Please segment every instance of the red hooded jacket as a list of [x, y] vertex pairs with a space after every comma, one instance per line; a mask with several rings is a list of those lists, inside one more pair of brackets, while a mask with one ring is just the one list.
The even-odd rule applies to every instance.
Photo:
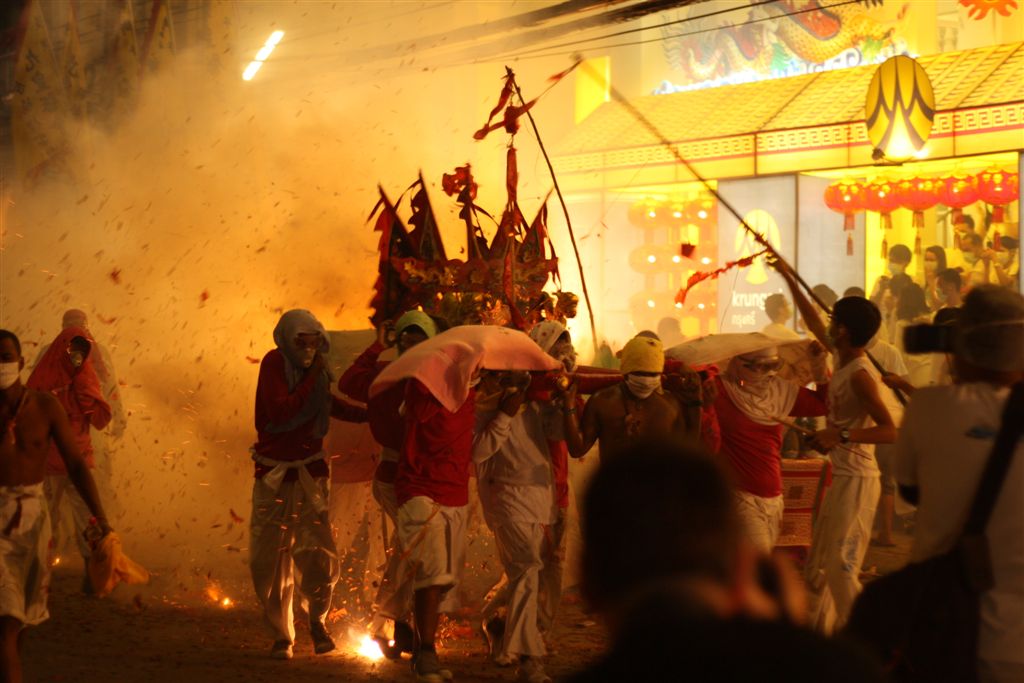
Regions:
[[[111, 408], [105, 400], [90, 352], [81, 366], [77, 369], [72, 365], [68, 350], [73, 337], [81, 337], [93, 344], [88, 332], [80, 327], [68, 327], [59, 334], [42, 357], [26, 383], [28, 388], [53, 394], [57, 397], [69, 417], [76, 444], [88, 467], [95, 466], [89, 428], [102, 429], [111, 421]], [[68, 474], [55, 444], [51, 443], [46, 464], [46, 475]]]

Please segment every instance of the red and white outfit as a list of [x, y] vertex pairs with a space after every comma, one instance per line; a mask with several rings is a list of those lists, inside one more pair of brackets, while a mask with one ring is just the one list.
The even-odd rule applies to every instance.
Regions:
[[[89, 341], [89, 334], [84, 328], [72, 326], [62, 330], [41, 358], [26, 383], [27, 388], [50, 393], [57, 397], [68, 416], [77, 449], [91, 470], [95, 467], [90, 428], [103, 429], [111, 420], [111, 409], [105, 398], [93, 363], [91, 348], [80, 368], [75, 368], [67, 351], [73, 338], [80, 337]], [[51, 442], [46, 461], [44, 487], [55, 538], [62, 507], [65, 503], [70, 507], [75, 539], [83, 558], [88, 559], [91, 552], [81, 533], [87, 528], [91, 513], [69, 478], [62, 458], [55, 444]]]
[[827, 384], [820, 384], [815, 392], [777, 377], [771, 377], [772, 390], [765, 388], [760, 398], [727, 377], [717, 376], [716, 380], [718, 391], [715, 407], [721, 438], [720, 453], [726, 460], [734, 476], [737, 507], [748, 538], [762, 551], [769, 552], [779, 537], [784, 507], [781, 468], [781, 455], [784, 427], [770, 417], [802, 417], [823, 415], [826, 411]]
[[397, 533], [400, 545], [414, 571], [413, 590], [432, 586], [452, 587], [457, 583], [464, 556], [464, 531], [475, 421], [475, 395], [473, 379], [481, 369], [551, 370], [561, 367], [523, 333], [506, 328], [479, 325], [453, 328], [413, 347], [382, 371], [370, 389], [371, 400], [405, 383], [403, 411], [405, 426], [394, 486], [398, 508]]
[[311, 622], [323, 622], [329, 608], [340, 566], [328, 516], [329, 470], [323, 449], [323, 440], [331, 415], [353, 422], [365, 422], [367, 412], [330, 395], [330, 377], [327, 371], [315, 372], [305, 370], [295, 356], [294, 341], [297, 334], [319, 333], [322, 337], [321, 353], [326, 354], [328, 341], [321, 325], [306, 311], [285, 312], [273, 335], [279, 347], [268, 352], [261, 362], [255, 402], [255, 422], [258, 438], [251, 451], [255, 466], [251, 516], [250, 569], [256, 594], [264, 612], [264, 619], [276, 641], [294, 642], [295, 634], [293, 609], [296, 568], [301, 578], [299, 589], [307, 602]]
[[464, 402], [454, 412], [446, 409], [420, 381], [411, 379], [406, 385], [404, 406], [405, 432], [398, 463], [394, 487], [398, 507], [397, 532], [400, 546], [412, 570], [413, 591], [432, 586], [455, 587], [465, 556], [465, 523], [475, 416], [475, 392], [470, 389]]
[[[404, 420], [400, 412], [404, 396], [405, 385], [400, 383], [371, 398], [369, 394], [370, 386], [387, 364], [378, 359], [385, 348], [380, 342], [373, 342], [354, 362], [339, 379], [338, 389], [355, 400], [367, 403], [370, 428], [375, 440], [383, 448], [372, 482], [372, 495], [397, 529], [398, 504], [394, 487], [404, 430]], [[398, 547], [397, 534], [392, 533], [386, 551], [387, 559], [374, 604], [375, 623], [371, 630], [376, 633], [380, 631], [386, 619], [405, 620], [411, 611], [413, 588], [407, 558]]]

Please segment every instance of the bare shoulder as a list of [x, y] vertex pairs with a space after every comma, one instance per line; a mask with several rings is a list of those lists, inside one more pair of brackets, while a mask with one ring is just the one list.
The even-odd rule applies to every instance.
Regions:
[[594, 404], [595, 408], [600, 408], [615, 404], [621, 400], [621, 390], [618, 384], [604, 388], [592, 395], [588, 402]]
[[37, 390], [27, 389], [26, 404], [25, 408], [35, 413], [40, 417], [52, 422], [64, 410], [59, 400], [51, 393]]

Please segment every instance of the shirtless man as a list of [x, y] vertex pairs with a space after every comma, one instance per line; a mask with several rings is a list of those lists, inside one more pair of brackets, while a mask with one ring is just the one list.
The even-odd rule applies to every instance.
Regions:
[[0, 330], [0, 634], [0, 679], [9, 682], [20, 683], [22, 676], [19, 648], [20, 634], [25, 626], [38, 624], [48, 619], [47, 602], [51, 529], [43, 488], [45, 464], [51, 440], [55, 443], [72, 482], [93, 516], [90, 524], [96, 525], [103, 536], [110, 532], [92, 476], [77, 447], [67, 415], [55, 396], [26, 388], [20, 381], [20, 373], [25, 364], [17, 336], [6, 330]]
[[[622, 383], [605, 389], [593, 395], [584, 408], [582, 422], [578, 421], [574, 407], [565, 410], [565, 437], [572, 457], [583, 457], [597, 441], [602, 459], [640, 439], [684, 435], [696, 438], [700, 436], [701, 408], [701, 385], [695, 373], [683, 374], [677, 390], [667, 391], [662, 388], [662, 375], [665, 363], [664, 352], [660, 340], [639, 335], [626, 344], [621, 353], [621, 369], [624, 379]], [[575, 384], [567, 390], [566, 405], [575, 405]]]

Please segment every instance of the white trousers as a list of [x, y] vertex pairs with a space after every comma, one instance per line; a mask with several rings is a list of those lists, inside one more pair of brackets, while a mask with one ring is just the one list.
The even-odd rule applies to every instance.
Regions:
[[745, 491], [737, 491], [735, 495], [736, 507], [746, 535], [757, 549], [765, 553], [770, 553], [779, 537], [784, 509], [784, 497], [781, 495], [769, 498], [761, 497]]
[[375, 620], [375, 629], [379, 629], [384, 619], [406, 620], [412, 609], [413, 581], [413, 574], [410, 568], [407, 555], [401, 551], [398, 545], [397, 530], [398, 506], [393, 484], [383, 482], [374, 478], [372, 484], [373, 496], [392, 523], [393, 531], [388, 540], [386, 551], [387, 558], [374, 604]]
[[812, 626], [826, 634], [841, 628], [848, 618], [854, 601], [862, 588], [859, 575], [870, 540], [872, 527], [881, 487], [879, 477], [860, 477], [834, 476], [832, 485], [827, 491], [814, 527], [812, 545], [804, 573], [809, 587], [809, 613]]
[[47, 503], [49, 507], [54, 549], [59, 554], [67, 543], [67, 532], [61, 526], [61, 521], [67, 511], [70, 521], [70, 533], [81, 555], [87, 564], [92, 551], [85, 539], [84, 534], [92, 515], [88, 507], [67, 475], [46, 475], [44, 482], [44, 486]]
[[11, 617], [25, 625], [36, 625], [48, 619], [47, 601], [50, 573], [51, 526], [42, 484], [0, 487], [0, 616]]
[[[323, 621], [330, 606], [333, 588], [338, 579], [340, 565], [326, 509], [318, 509], [299, 481], [283, 481], [276, 491], [261, 478], [254, 482], [252, 499], [250, 569], [256, 594], [264, 612], [264, 619], [275, 640], [295, 641], [293, 604], [297, 569], [300, 597], [312, 621]], [[318, 495], [323, 501], [328, 499], [329, 485], [327, 478], [314, 479]]]
[[558, 507], [554, 523], [546, 531], [542, 558], [543, 566], [540, 572], [540, 597], [538, 621], [541, 632], [546, 634], [551, 632], [556, 618], [562, 595], [562, 587], [566, 554], [567, 533], [569, 518], [568, 508]]
[[519, 655], [542, 656], [547, 652], [541, 635], [540, 620], [542, 553], [546, 543], [547, 527], [541, 524], [506, 521], [493, 528], [497, 550], [508, 580], [502, 591], [507, 609], [505, 623], [504, 638], [498, 653], [508, 656]]

